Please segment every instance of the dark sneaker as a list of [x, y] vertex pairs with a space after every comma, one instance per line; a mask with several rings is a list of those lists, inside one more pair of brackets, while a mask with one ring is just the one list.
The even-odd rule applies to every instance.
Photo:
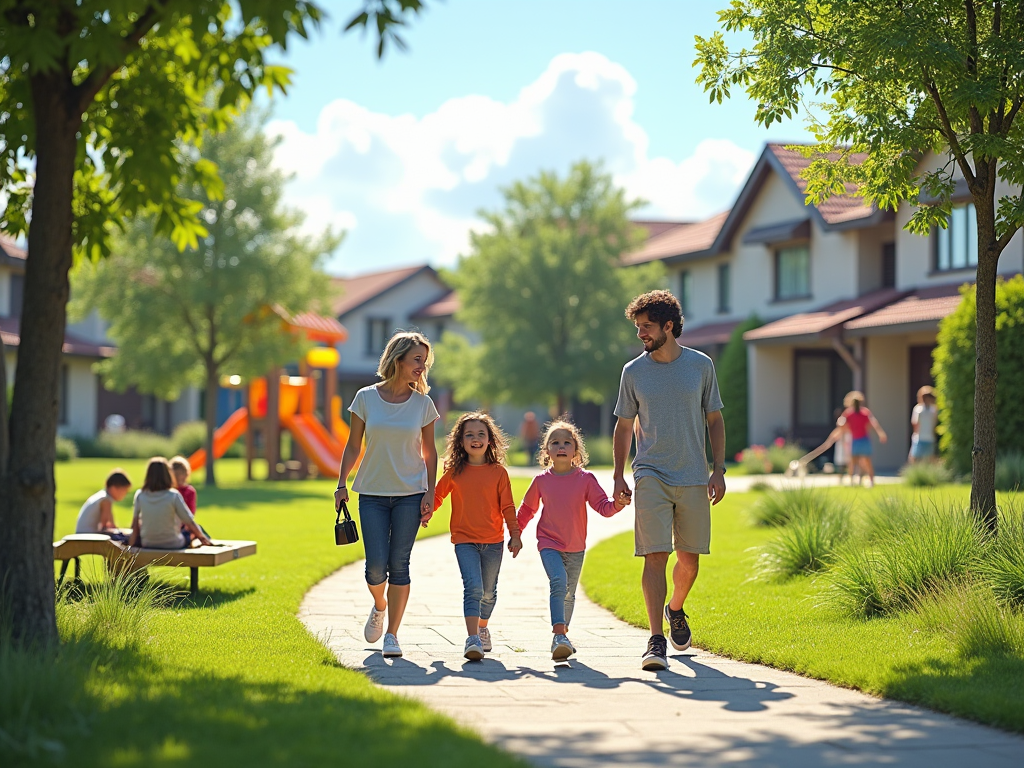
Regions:
[[652, 671], [664, 670], [668, 668], [667, 658], [667, 645], [666, 638], [662, 635], [654, 635], [649, 640], [646, 653], [643, 655], [641, 665], [643, 670]]
[[665, 605], [665, 617], [669, 624], [669, 637], [674, 648], [681, 651], [688, 649], [691, 645], [692, 634], [687, 621], [687, 616], [683, 610], [675, 611], [671, 609], [669, 605]]

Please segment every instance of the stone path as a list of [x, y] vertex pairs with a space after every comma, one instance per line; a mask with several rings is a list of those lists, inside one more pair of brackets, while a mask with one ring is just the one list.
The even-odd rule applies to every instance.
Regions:
[[[875, 765], [961, 768], [965, 765], [1018, 766], [1024, 763], [1024, 739], [911, 706], [883, 700], [769, 668], [734, 661], [697, 650], [671, 654], [669, 671], [648, 674], [638, 667], [648, 634], [624, 623], [579, 593], [570, 636], [580, 651], [566, 665], [551, 662], [547, 604], [547, 583], [532, 536], [524, 536], [524, 551], [514, 560], [506, 554], [499, 584], [498, 604], [491, 625], [495, 649], [482, 663], [463, 660], [464, 626], [461, 614], [461, 579], [447, 535], [418, 542], [413, 555], [413, 593], [400, 636], [405, 658], [387, 661], [361, 637], [370, 603], [360, 563], [347, 566], [313, 587], [300, 607], [300, 618], [311, 632], [325, 641], [345, 666], [364, 671], [388, 690], [414, 697], [481, 733], [487, 740], [542, 766], [778, 766]], [[590, 543], [632, 527], [631, 507], [612, 519], [591, 516]]]

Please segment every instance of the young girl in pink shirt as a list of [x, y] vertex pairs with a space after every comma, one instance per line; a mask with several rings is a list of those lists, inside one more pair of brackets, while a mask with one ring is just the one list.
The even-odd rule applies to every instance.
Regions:
[[537, 524], [537, 538], [541, 559], [550, 582], [550, 609], [554, 635], [551, 648], [553, 660], [565, 660], [577, 650], [566, 636], [573, 611], [576, 591], [585, 553], [587, 525], [587, 503], [602, 516], [610, 517], [626, 506], [628, 500], [624, 495], [615, 500], [609, 499], [593, 474], [584, 470], [588, 457], [582, 436], [577, 427], [568, 421], [558, 420], [549, 425], [541, 442], [539, 464], [547, 470], [534, 478], [518, 511], [517, 518], [521, 531], [540, 510], [541, 516]]

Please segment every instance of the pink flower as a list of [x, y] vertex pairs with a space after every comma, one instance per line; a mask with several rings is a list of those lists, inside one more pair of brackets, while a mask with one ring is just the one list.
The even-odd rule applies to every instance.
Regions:
[[783, 447], [785, 444], [785, 440], [784, 438], [780, 436], [780, 437], [775, 438], [774, 445], [778, 447]]
[[738, 462], [742, 462], [743, 460], [743, 452], [740, 452], [735, 455], [734, 460]]

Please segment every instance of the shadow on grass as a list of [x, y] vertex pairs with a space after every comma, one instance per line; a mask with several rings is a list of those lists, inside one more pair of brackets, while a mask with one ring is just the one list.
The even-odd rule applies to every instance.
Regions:
[[171, 606], [180, 610], [190, 610], [220, 607], [253, 594], [258, 590], [254, 587], [246, 587], [241, 589], [228, 590], [215, 588], [211, 589], [200, 588], [197, 594], [179, 593]]
[[325, 507], [334, 505], [330, 490], [297, 483], [282, 484], [265, 481], [253, 481], [240, 485], [212, 488], [199, 487], [200, 516], [204, 507], [217, 507], [219, 511], [243, 511], [255, 505], [265, 505], [269, 503], [285, 503], [301, 499], [318, 499], [323, 501]]

